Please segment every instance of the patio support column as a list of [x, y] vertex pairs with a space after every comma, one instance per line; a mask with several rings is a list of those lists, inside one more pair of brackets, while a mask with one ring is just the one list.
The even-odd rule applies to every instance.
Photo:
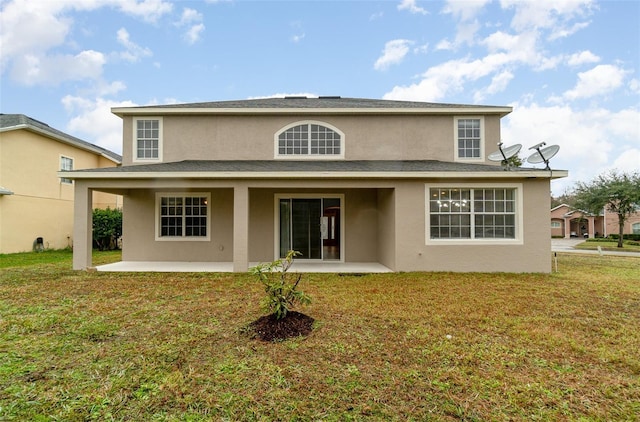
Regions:
[[571, 218], [563, 217], [564, 223], [564, 237], [568, 239], [569, 237], [570, 239], [570, 228], [571, 224], [570, 219]]
[[76, 179], [74, 193], [74, 213], [73, 246], [73, 270], [83, 270], [92, 267], [92, 198], [93, 192], [86, 184]]
[[249, 229], [249, 193], [248, 186], [244, 185], [234, 187], [234, 203], [233, 234], [233, 272], [244, 272], [248, 271]]

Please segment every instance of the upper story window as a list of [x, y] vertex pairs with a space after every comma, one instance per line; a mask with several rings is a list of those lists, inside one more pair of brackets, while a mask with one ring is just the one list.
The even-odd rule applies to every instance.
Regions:
[[[72, 171], [73, 169], [73, 158], [68, 157], [64, 156], [60, 156], [60, 170], [65, 171]], [[70, 184], [72, 184], [72, 180], [68, 178], [61, 178], [61, 183]]]
[[479, 117], [454, 117], [455, 127], [455, 157], [456, 161], [482, 161], [484, 156], [484, 123], [483, 118]]
[[134, 161], [162, 161], [162, 118], [140, 118], [134, 120]]
[[298, 122], [284, 128], [275, 135], [275, 156], [279, 158], [315, 158], [319, 159], [331, 157], [332, 158], [344, 158], [344, 134], [337, 129], [321, 122]]

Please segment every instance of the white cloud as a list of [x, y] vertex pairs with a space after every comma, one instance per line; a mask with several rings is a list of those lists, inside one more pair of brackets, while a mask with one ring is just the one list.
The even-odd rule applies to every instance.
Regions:
[[305, 37], [306, 35], [303, 29], [303, 24], [299, 21], [295, 21], [290, 23], [290, 27], [295, 31], [294, 35], [291, 36], [290, 39], [293, 43], [298, 43], [302, 41]]
[[40, 55], [55, 46], [62, 44], [69, 32], [72, 21], [64, 17], [58, 17], [46, 7], [42, 8], [35, 7], [38, 2], [15, 1], [3, 4], [1, 11], [0, 40], [0, 48], [2, 52], [0, 56], [0, 62], [3, 70], [13, 60], [27, 54]]
[[[505, 9], [515, 9], [514, 17], [511, 22], [511, 27], [518, 32], [534, 28], [538, 29], [547, 28], [552, 28], [554, 33], [561, 33], [565, 31], [572, 33], [566, 26], [570, 20], [575, 18], [589, 15], [595, 6], [594, 0], [569, 0], [565, 1], [547, 0], [526, 1], [518, 0], [501, 0], [501, 6]], [[569, 28], [574, 28], [576, 24], [572, 24]]]
[[205, 29], [205, 25], [201, 23], [192, 26], [185, 32], [184, 37], [188, 44], [193, 44], [198, 41], [201, 37], [201, 35], [204, 31]]
[[574, 88], [564, 93], [563, 97], [570, 100], [574, 100], [582, 98], [586, 98], [608, 94], [622, 86], [623, 84], [626, 71], [614, 65], [599, 65], [588, 71], [578, 73], [578, 82]]
[[20, 83], [28, 86], [39, 85], [56, 85], [63, 81], [74, 80], [97, 80], [102, 76], [103, 67], [106, 62], [105, 56], [101, 53], [93, 50], [87, 50], [81, 52], [76, 55], [51, 55], [53, 56], [27, 54], [14, 60], [11, 75], [12, 79]]
[[636, 148], [625, 149], [614, 161], [611, 170], [618, 170], [618, 171], [631, 173], [632, 172], [636, 172], [640, 170], [639, 166], [640, 160], [640, 149]]
[[180, 20], [174, 24], [181, 28], [187, 27], [183, 35], [183, 39], [189, 44], [192, 45], [201, 39], [202, 34], [206, 28], [202, 22], [203, 20], [203, 15], [199, 12], [190, 8], [184, 8]]
[[565, 38], [589, 26], [590, 22], [581, 22], [577, 23], [570, 27], [562, 27], [552, 31], [548, 38], [549, 40], [553, 40], [561, 38]]
[[483, 101], [487, 95], [491, 95], [496, 93], [503, 92], [507, 87], [509, 83], [515, 76], [512, 72], [508, 71], [503, 71], [492, 78], [491, 84], [487, 87], [479, 90], [474, 93], [474, 100], [477, 104]]
[[[51, 53], [51, 50], [67, 45], [73, 47], [79, 44], [68, 38], [75, 23], [70, 14], [77, 12], [85, 12], [107, 7], [149, 22], [156, 22], [159, 18], [172, 11], [172, 3], [162, 0], [57, 0], [53, 1], [9, 0], [0, 3], [1, 7], [0, 13], [2, 20], [0, 27], [0, 72], [8, 71], [17, 82], [30, 84], [43, 83], [49, 84], [54, 83], [51, 79], [51, 75], [55, 75], [57, 84], [69, 80], [92, 78], [103, 71], [95, 66], [104, 59], [103, 53], [90, 50], [68, 53]], [[148, 51], [137, 46], [139, 50], [126, 56], [129, 61]], [[61, 72], [59, 66], [68, 65], [68, 72]], [[101, 59], [97, 60], [97, 55], [101, 55]]]
[[424, 78], [420, 82], [407, 86], [397, 86], [382, 97], [386, 99], [434, 101], [441, 100], [451, 94], [462, 91], [466, 82], [474, 81], [487, 76], [509, 63], [510, 59], [505, 53], [496, 53], [477, 60], [462, 59], [449, 61], [430, 68], [420, 77]]
[[119, 56], [123, 59], [130, 62], [138, 62], [141, 58], [146, 57], [152, 56], [152, 53], [150, 49], [142, 47], [130, 40], [130, 36], [128, 32], [125, 28], [120, 28], [117, 32], [117, 41], [127, 49], [125, 51], [120, 53]]
[[138, 105], [130, 101], [112, 101], [99, 97], [95, 99], [89, 99], [76, 96], [67, 95], [62, 99], [62, 103], [66, 110], [75, 116], [72, 118], [67, 126], [67, 130], [90, 142], [117, 153], [122, 154], [122, 119], [111, 113], [111, 107], [132, 107]]
[[425, 15], [429, 13], [428, 12], [427, 10], [421, 7], [416, 4], [416, 0], [402, 0], [400, 4], [397, 6], [398, 10], [408, 10], [410, 13], [415, 14], [421, 14]]
[[586, 50], [578, 53], [575, 53], [569, 56], [567, 60], [568, 65], [573, 66], [578, 66], [584, 64], [596, 63], [600, 61], [600, 57], [597, 56], [590, 51]]
[[374, 21], [380, 19], [384, 16], [384, 13], [380, 11], [381, 12], [374, 13], [371, 15], [370, 16], [369, 20], [372, 21]]
[[381, 56], [376, 61], [374, 65], [374, 69], [379, 70], [386, 70], [392, 65], [401, 63], [404, 58], [409, 51], [413, 41], [402, 39], [395, 39], [387, 42]]
[[569, 178], [560, 179], [553, 182], [553, 190], [558, 195], [578, 180], [587, 180], [613, 167], [609, 164], [614, 161], [614, 167], [624, 168], [628, 163], [625, 153], [629, 153], [631, 160], [637, 149], [637, 141], [640, 137], [640, 127], [637, 123], [640, 119], [640, 110], [631, 108], [618, 111], [613, 111], [601, 108], [577, 109], [567, 105], [557, 106], [546, 106], [533, 103], [529, 105], [513, 104], [514, 111], [504, 118], [501, 131], [502, 139], [506, 144], [520, 143], [524, 146], [521, 155], [525, 158], [530, 155], [529, 147], [544, 140], [548, 145], [558, 144], [561, 148], [560, 152], [551, 160], [552, 168], [569, 170]]
[[461, 21], [468, 21], [474, 19], [483, 8], [487, 4], [491, 2], [491, 0], [476, 0], [470, 1], [448, 0], [447, 1], [442, 13], [451, 14]]
[[[144, 0], [140, 1], [122, 0], [116, 0], [112, 1], [105, 1], [101, 3], [114, 3], [118, 9], [125, 13], [135, 16], [149, 22], [157, 22], [158, 19], [171, 12], [173, 8], [173, 4], [167, 1], [161, 0]], [[102, 2], [96, 1], [97, 4]]]
[[442, 39], [444, 40], [439, 41], [436, 46], [436, 50], [453, 50], [454, 48], [454, 44], [450, 41], [446, 39]]

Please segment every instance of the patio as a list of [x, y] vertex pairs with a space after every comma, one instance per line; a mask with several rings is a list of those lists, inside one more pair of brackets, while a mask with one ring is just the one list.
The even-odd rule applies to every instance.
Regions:
[[[95, 267], [96, 270], [102, 272], [233, 272], [233, 262], [165, 262], [143, 261], [122, 261]], [[290, 270], [294, 272], [313, 273], [389, 273], [394, 271], [381, 264], [372, 262], [360, 263], [326, 262], [295, 262]], [[250, 263], [250, 267], [259, 264], [257, 263]]]

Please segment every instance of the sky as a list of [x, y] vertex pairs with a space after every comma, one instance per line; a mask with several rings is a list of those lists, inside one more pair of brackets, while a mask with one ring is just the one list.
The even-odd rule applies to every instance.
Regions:
[[0, 112], [25, 114], [82, 139], [121, 154], [122, 121], [110, 112], [111, 107], [232, 100], [290, 95], [327, 96], [507, 106], [514, 111], [502, 119], [501, 139], [487, 140], [487, 154], [497, 149], [497, 143], [522, 144], [521, 158], [530, 156], [530, 147], [541, 142], [561, 148], [551, 162], [552, 168], [569, 170], [569, 177], [551, 182], [554, 196], [564, 194], [577, 181], [589, 181], [599, 174], [613, 170], [628, 172], [640, 170], [640, 1], [578, 0], [467, 0], [431, 1], [409, 0], [360, 1], [133, 0], [0, 0]]

